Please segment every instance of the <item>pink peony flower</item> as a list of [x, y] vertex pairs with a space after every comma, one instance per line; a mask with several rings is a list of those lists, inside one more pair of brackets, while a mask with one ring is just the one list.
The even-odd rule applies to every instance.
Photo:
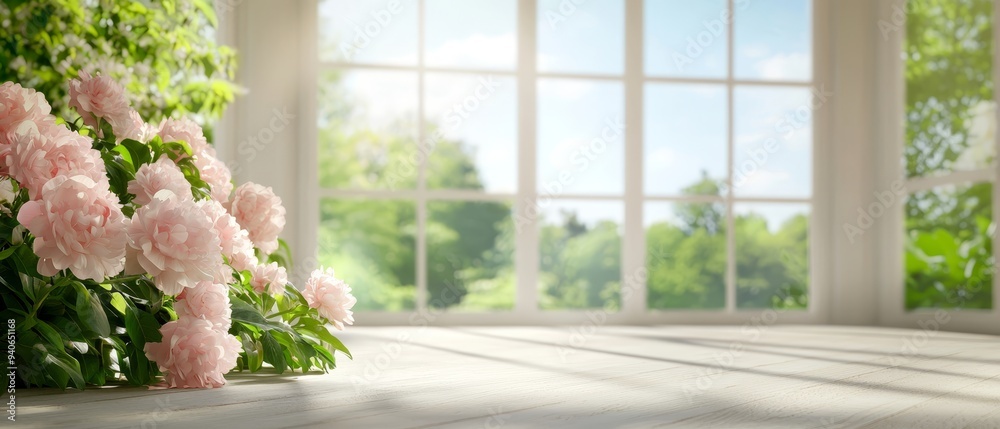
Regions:
[[35, 236], [33, 251], [39, 256], [38, 271], [42, 275], [53, 276], [63, 269], [70, 269], [74, 275], [82, 279], [91, 279], [99, 282], [122, 271], [124, 266], [126, 235], [128, 220], [123, 214], [114, 195], [109, 192], [106, 185], [100, 184], [83, 175], [70, 176], [59, 176], [49, 180], [40, 191], [41, 200], [25, 202], [18, 214], [18, 221]]
[[70, 97], [69, 106], [75, 108], [79, 114], [83, 117], [84, 123], [97, 129], [98, 118], [102, 118], [111, 123], [123, 124], [129, 120], [130, 107], [124, 88], [110, 77], [98, 75], [92, 78], [86, 71], [79, 71], [79, 79], [70, 80], [69, 93]]
[[351, 309], [355, 304], [357, 300], [351, 293], [351, 288], [342, 280], [336, 278], [333, 269], [328, 268], [324, 271], [314, 270], [306, 283], [303, 293], [310, 307], [318, 309], [319, 314], [333, 324], [339, 330], [343, 330], [345, 324], [352, 325], [354, 320]]
[[234, 238], [233, 243], [233, 252], [230, 258], [230, 265], [238, 271], [251, 271], [260, 263], [255, 253], [252, 243], [247, 236], [242, 234]]
[[84, 175], [96, 182], [108, 187], [108, 179], [105, 173], [105, 166], [99, 152], [91, 148], [89, 139], [62, 126], [57, 125], [45, 126], [41, 129], [36, 128], [35, 124], [25, 123], [15, 134], [14, 143], [7, 159], [10, 176], [17, 180], [22, 187], [27, 188], [32, 199], [37, 199], [41, 189], [49, 180], [57, 176]]
[[168, 295], [175, 295], [203, 281], [213, 281], [223, 263], [219, 238], [213, 228], [213, 222], [200, 206], [191, 200], [182, 198], [168, 190], [164, 190], [154, 195], [150, 203], [138, 209], [134, 215], [128, 231], [129, 245], [139, 251], [138, 262], [145, 271], [153, 276], [156, 287]]
[[35, 122], [44, 120], [50, 116], [51, 108], [43, 95], [30, 88], [24, 88], [20, 85], [12, 82], [7, 82], [0, 85], [0, 134], [5, 134], [16, 129], [19, 124], [24, 121], [31, 121]]
[[209, 146], [202, 129], [198, 124], [191, 120], [186, 118], [177, 119], [167, 118], [162, 121], [159, 127], [158, 134], [164, 142], [185, 141], [191, 148], [193, 154], [198, 154], [205, 150]]
[[278, 295], [283, 293], [288, 282], [287, 273], [285, 268], [280, 266], [274, 262], [267, 264], [260, 264], [252, 268], [252, 277], [251, 284], [257, 293], [262, 293], [266, 292], [272, 295]]
[[207, 147], [196, 155], [194, 164], [198, 168], [202, 180], [209, 184], [211, 192], [212, 199], [219, 202], [227, 202], [233, 189], [232, 176], [228, 167], [216, 157], [216, 152], [212, 147]]
[[168, 156], [162, 155], [155, 163], [142, 165], [135, 174], [135, 179], [129, 182], [127, 191], [136, 196], [133, 200], [136, 204], [145, 205], [149, 203], [157, 192], [166, 189], [171, 191], [180, 198], [193, 199], [191, 187], [183, 173]]
[[157, 129], [144, 121], [136, 110], [130, 109], [127, 116], [123, 118], [114, 118], [110, 121], [114, 132], [119, 143], [125, 139], [130, 139], [138, 141], [142, 143], [148, 143], [157, 133]]
[[198, 202], [199, 205], [213, 222], [213, 229], [219, 237], [223, 255], [230, 259], [243, 245], [244, 241], [249, 242], [248, 233], [240, 227], [236, 220], [218, 201], [212, 200], [204, 200]]
[[248, 231], [251, 242], [265, 254], [273, 253], [278, 247], [278, 237], [285, 224], [285, 209], [281, 204], [281, 198], [274, 194], [273, 189], [249, 182], [237, 188], [230, 206], [230, 211], [240, 225]]
[[195, 317], [182, 317], [177, 320], [169, 322], [161, 327], [162, 341], [158, 343], [146, 343], [144, 349], [147, 358], [157, 363], [160, 370], [165, 373], [165, 381], [170, 387], [181, 388], [213, 388], [223, 386], [226, 382], [224, 375], [234, 368], [242, 348], [238, 339], [226, 332], [215, 329], [211, 321]]
[[0, 85], [0, 176], [8, 176], [7, 158], [12, 149], [12, 142], [17, 131], [26, 123], [34, 124], [35, 128], [51, 126], [55, 124], [55, 118], [50, 115], [51, 108], [42, 95], [33, 90], [11, 82]]
[[213, 322], [213, 328], [227, 333], [231, 325], [231, 318], [232, 312], [229, 298], [227, 285], [211, 282], [200, 282], [195, 287], [186, 289], [178, 296], [173, 308], [181, 319], [188, 317], [201, 318]]

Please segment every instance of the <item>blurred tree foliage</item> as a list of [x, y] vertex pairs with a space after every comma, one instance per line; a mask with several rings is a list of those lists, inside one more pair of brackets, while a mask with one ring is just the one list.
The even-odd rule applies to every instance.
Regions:
[[[427, 247], [428, 305], [456, 310], [512, 310], [515, 298], [514, 245], [516, 232], [509, 202], [428, 201], [426, 236]], [[320, 263], [335, 267], [346, 278], [350, 278], [359, 302], [356, 309], [398, 311], [414, 308], [416, 296], [416, 204], [414, 200], [344, 199], [324, 199], [319, 233]], [[320, 182], [326, 187], [365, 189], [415, 189], [417, 177], [414, 161], [418, 145], [413, 135], [414, 124], [401, 121], [379, 125], [378, 131], [362, 125], [368, 107], [345, 91], [340, 72], [325, 72], [320, 90], [319, 145]], [[647, 229], [650, 308], [717, 308], [724, 307], [726, 259], [725, 208], [720, 204], [681, 204], [677, 207], [678, 223], [655, 223]], [[546, 309], [599, 308], [617, 309], [621, 291], [621, 225], [611, 221], [584, 223], [577, 212], [561, 212], [540, 219], [539, 306]], [[783, 225], [769, 225], [761, 215], [750, 214], [736, 218], [739, 302], [741, 307], [803, 308], [807, 305], [808, 275], [807, 215], [794, 216]], [[444, 139], [434, 142], [427, 165], [435, 174], [428, 176], [430, 188], [483, 189], [471, 147], [459, 141]], [[721, 185], [706, 177], [685, 190], [689, 194], [722, 196]], [[437, 125], [427, 123], [428, 134], [433, 136]]]
[[[909, 2], [906, 29], [906, 144], [904, 152], [907, 177], [922, 177], [970, 168], [987, 168], [994, 159], [993, 133], [982, 129], [995, 128], [993, 97], [993, 2], [989, 0], [917, 0]], [[992, 183], [975, 183], [912, 193], [905, 206], [907, 235], [905, 259], [907, 308], [939, 307], [991, 308], [994, 261], [992, 239], [995, 229], [992, 219]]]
[[217, 19], [212, 0], [156, 0], [134, 1], [102, 0], [5, 0], [0, 7], [0, 82], [13, 81], [35, 89], [44, 94], [58, 117], [73, 118], [68, 109], [68, 80], [77, 77], [79, 70], [112, 76], [126, 87], [133, 105], [148, 122], [157, 123], [161, 118], [177, 114], [192, 114], [204, 125], [218, 117], [241, 89], [234, 83], [236, 64], [235, 51], [214, 41]]

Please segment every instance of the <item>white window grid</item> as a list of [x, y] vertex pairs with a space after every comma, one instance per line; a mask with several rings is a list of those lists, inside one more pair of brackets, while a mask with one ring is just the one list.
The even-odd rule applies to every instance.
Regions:
[[[806, 81], [744, 80], [734, 78], [734, 19], [728, 20], [727, 39], [728, 70], [725, 78], [648, 77], [644, 70], [644, 0], [625, 0], [625, 66], [623, 75], [537, 72], [536, 66], [537, 0], [517, 0], [517, 62], [515, 71], [424, 66], [425, 0], [418, 0], [418, 61], [416, 66], [404, 66], [320, 60], [317, 47], [316, 0], [309, 0], [300, 5], [302, 58], [301, 78], [304, 144], [298, 162], [306, 167], [298, 176], [301, 199], [299, 249], [307, 261], [316, 261], [320, 201], [324, 199], [371, 199], [415, 201], [417, 210], [415, 312], [361, 311], [358, 317], [370, 325], [429, 324], [449, 325], [456, 324], [679, 323], [709, 324], [728, 323], [823, 323], [827, 317], [829, 233], [828, 201], [831, 190], [825, 163], [816, 161], [830, 155], [825, 140], [829, 118], [822, 109], [813, 115], [812, 158], [813, 189], [808, 198], [777, 198], [737, 197], [731, 185], [734, 171], [734, 88], [757, 86], [815, 88], [817, 82], [827, 82], [828, 22], [818, 18], [828, 16], [829, 0], [812, 0], [812, 78]], [[455, 312], [427, 307], [427, 201], [494, 201], [513, 202], [514, 214], [523, 213], [524, 205], [538, 200], [536, 152], [537, 90], [538, 79], [579, 79], [623, 82], [625, 92], [625, 189], [623, 195], [563, 194], [551, 197], [556, 200], [624, 202], [620, 310], [606, 313], [600, 309], [543, 310], [538, 306], [539, 232], [537, 217], [517, 234], [515, 244], [516, 296], [513, 311], [496, 312]], [[516, 78], [517, 90], [518, 181], [516, 194], [467, 190], [426, 188], [426, 157], [421, 158], [416, 189], [380, 190], [337, 189], [320, 187], [318, 179], [316, 118], [319, 71], [328, 69], [409, 71], [418, 74], [418, 144], [428, 141], [424, 121], [425, 73], [449, 73], [480, 76], [496, 75]], [[721, 84], [726, 86], [728, 135], [726, 195], [722, 196], [646, 196], [643, 191], [643, 94], [646, 83]], [[643, 215], [645, 202], [715, 202], [725, 204], [727, 244], [726, 303], [725, 309], [647, 309], [645, 279], [646, 251]], [[807, 310], [737, 309], [734, 215], [733, 206], [739, 203], [796, 203], [809, 205], [809, 302]], [[728, 10], [735, 11], [735, 0], [728, 0]]]
[[[993, 183], [993, 222], [1000, 225], [1000, 164], [995, 159], [991, 167], [976, 170], [951, 172], [922, 177], [907, 178], [903, 162], [905, 141], [905, 63], [902, 59], [906, 30], [886, 33], [884, 42], [877, 45], [879, 72], [876, 81], [880, 90], [877, 99], [877, 107], [883, 117], [879, 122], [884, 125], [878, 130], [878, 141], [884, 142], [877, 151], [879, 172], [875, 189], [882, 190], [891, 189], [893, 183], [901, 182], [905, 189], [904, 198], [914, 193], [952, 185], [959, 186], [985, 182]], [[905, 303], [905, 276], [904, 271], [905, 233], [905, 203], [902, 202], [886, 212], [884, 229], [879, 230], [876, 263], [878, 267], [878, 281], [882, 286], [879, 291], [879, 324], [905, 327], [918, 326], [925, 329], [928, 323], [946, 318], [947, 330], [994, 333], [996, 324], [1000, 321], [1000, 275], [993, 275], [993, 309], [976, 309], [954, 308], [943, 309], [923, 308], [907, 310]], [[1000, 83], [1000, 0], [994, 0], [993, 15], [994, 30], [993, 81]], [[898, 10], [907, 10], [907, 0], [879, 0], [877, 16], [890, 17]], [[994, 144], [1000, 150], [1000, 134], [994, 136]], [[994, 103], [1000, 102], [1000, 91], [994, 91]], [[905, 13], [900, 27], [905, 29]]]

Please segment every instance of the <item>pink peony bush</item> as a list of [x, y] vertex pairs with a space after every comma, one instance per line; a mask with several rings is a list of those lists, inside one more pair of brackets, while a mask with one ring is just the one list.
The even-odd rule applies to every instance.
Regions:
[[[332, 270], [316, 270], [301, 294], [290, 287], [287, 260], [279, 237], [285, 224], [286, 209], [271, 188], [247, 182], [234, 191], [231, 171], [221, 162], [198, 124], [185, 118], [163, 120], [157, 127], [146, 122], [130, 105], [123, 87], [107, 76], [83, 73], [69, 83], [70, 104], [84, 120], [57, 121], [43, 95], [10, 82], [0, 85], [0, 255], [0, 276], [15, 298], [3, 300], [16, 320], [18, 338], [33, 342], [13, 350], [18, 362], [40, 362], [42, 371], [20, 371], [26, 385], [82, 388], [86, 385], [123, 377], [134, 384], [154, 384], [159, 374], [168, 388], [208, 388], [224, 386], [226, 373], [236, 368], [257, 372], [266, 363], [278, 370], [333, 369], [335, 352], [350, 353], [327, 329], [327, 322], [341, 329], [354, 322], [351, 309], [356, 301], [346, 283], [334, 277]], [[68, 319], [79, 330], [62, 332]]]

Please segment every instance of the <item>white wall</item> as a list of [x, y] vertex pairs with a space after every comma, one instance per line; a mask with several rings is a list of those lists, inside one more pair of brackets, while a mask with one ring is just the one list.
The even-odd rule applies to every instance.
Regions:
[[297, 182], [300, 122], [299, 73], [300, 58], [297, 28], [299, 17], [298, 2], [271, 0], [221, 0], [216, 8], [220, 19], [219, 40], [238, 49], [239, 63], [237, 81], [247, 90], [226, 113], [219, 125], [216, 145], [221, 157], [233, 171], [234, 179], [238, 185], [249, 181], [272, 187], [287, 209], [287, 224], [282, 236], [296, 250], [298, 229], [297, 214], [300, 208]]

